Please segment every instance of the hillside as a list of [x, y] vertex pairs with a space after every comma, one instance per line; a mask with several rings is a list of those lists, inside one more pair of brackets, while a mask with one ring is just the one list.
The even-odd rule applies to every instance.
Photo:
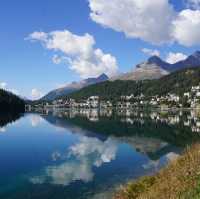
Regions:
[[17, 96], [11, 93], [4, 90], [0, 89], [0, 112], [7, 112], [5, 113], [14, 112], [12, 113], [24, 112], [25, 106], [25, 105], [24, 101]]
[[129, 72], [121, 75], [117, 77], [115, 77], [110, 81], [115, 80], [134, 80], [136, 81], [149, 79], [148, 80], [154, 79], [158, 79], [164, 76], [169, 74], [169, 72], [163, 69], [159, 66], [155, 64], [149, 64], [143, 63], [141, 64], [136, 66], [135, 70], [133, 72]]
[[179, 157], [172, 160], [167, 167], [163, 169], [154, 176], [146, 176], [132, 182], [130, 182], [125, 186], [121, 187], [119, 191], [113, 199], [164, 199], [168, 198], [173, 199], [200, 199], [200, 188], [199, 190], [200, 179], [199, 175], [200, 169], [199, 165], [200, 163], [200, 144], [196, 143], [186, 149], [183, 155]]
[[57, 98], [71, 93], [79, 90], [90, 85], [91, 85], [106, 81], [109, 79], [107, 75], [106, 74], [102, 74], [96, 78], [90, 78], [82, 80], [79, 82], [73, 82], [61, 88], [56, 89], [50, 92], [42, 98], [39, 100], [50, 101], [51, 101]]
[[137, 95], [144, 94], [145, 96], [164, 95], [170, 92], [175, 93], [181, 95], [192, 87], [198, 85], [200, 82], [200, 68], [194, 68], [186, 69], [172, 73], [172, 74], [165, 76], [160, 79], [155, 80], [133, 81], [122, 81], [118, 80], [114, 81], [108, 81], [98, 84], [94, 85], [84, 88], [77, 92], [76, 92], [64, 97], [67, 98], [73, 98], [78, 100], [80, 99], [84, 99], [90, 96], [97, 95], [104, 99], [113, 99], [113, 100], [118, 98], [122, 95], [130, 95], [132, 94]]

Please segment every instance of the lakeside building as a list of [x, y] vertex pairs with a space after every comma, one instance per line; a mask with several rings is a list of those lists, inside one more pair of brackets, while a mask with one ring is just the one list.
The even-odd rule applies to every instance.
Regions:
[[64, 109], [68, 108], [73, 109], [107, 109], [111, 108], [122, 109], [135, 109], [143, 107], [149, 108], [147, 107], [159, 108], [162, 110], [166, 110], [170, 108], [200, 108], [200, 85], [194, 86], [189, 90], [191, 91], [184, 92], [182, 96], [180, 96], [174, 93], [167, 93], [166, 95], [158, 96], [159, 95], [153, 96], [146, 96], [142, 94], [135, 96], [133, 94], [125, 96], [125, 95], [121, 96], [113, 101], [108, 99], [105, 100], [100, 98], [100, 96], [91, 96], [86, 99], [74, 100], [76, 99], [58, 99], [51, 102], [42, 102], [38, 104], [32, 105], [26, 105], [26, 111], [36, 110], [44, 108], [49, 109], [47, 108], [58, 109]]

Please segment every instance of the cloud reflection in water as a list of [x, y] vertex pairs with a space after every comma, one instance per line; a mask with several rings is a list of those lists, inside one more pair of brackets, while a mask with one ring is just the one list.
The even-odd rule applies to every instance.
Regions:
[[87, 137], [85, 136], [80, 137], [80, 142], [74, 145], [69, 148], [68, 155], [64, 154], [62, 155], [56, 155], [62, 159], [62, 156], [68, 157], [65, 162], [58, 165], [53, 166], [49, 166], [45, 169], [43, 175], [33, 177], [29, 180], [34, 184], [38, 184], [47, 183], [66, 186], [70, 184], [75, 181], [79, 181], [80, 180], [86, 183], [92, 181], [94, 176], [93, 170], [92, 172], [93, 167], [98, 167], [102, 166], [102, 164], [110, 162], [116, 158], [116, 155], [118, 146], [118, 142], [112, 139], [113, 138], [109, 138], [105, 141], [102, 141], [96, 138]]
[[30, 117], [31, 126], [33, 127], [37, 127], [40, 123], [42, 123], [43, 120], [41, 116], [37, 114], [32, 114]]

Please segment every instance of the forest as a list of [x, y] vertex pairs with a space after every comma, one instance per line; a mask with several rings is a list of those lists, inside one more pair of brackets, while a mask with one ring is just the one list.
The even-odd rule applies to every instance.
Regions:
[[20, 99], [19, 97], [15, 95], [10, 92], [6, 91], [2, 89], [0, 89], [0, 113], [19, 113], [24, 112], [25, 108], [25, 104], [24, 100]]
[[177, 94], [182, 97], [184, 93], [190, 90], [192, 86], [197, 86], [200, 82], [200, 68], [191, 68], [175, 72], [169, 75], [165, 76], [160, 79], [153, 80], [135, 81], [122, 81], [118, 80], [116, 81], [108, 81], [94, 85], [89, 86], [78, 91], [63, 97], [66, 98], [72, 98], [78, 100], [86, 99], [90, 96], [96, 95], [105, 100], [109, 99], [110, 100], [117, 100], [120, 96], [125, 95], [132, 95], [137, 96], [143, 94], [148, 97], [149, 96], [153, 96], [157, 95], [160, 96], [165, 95], [168, 93], [172, 93]]

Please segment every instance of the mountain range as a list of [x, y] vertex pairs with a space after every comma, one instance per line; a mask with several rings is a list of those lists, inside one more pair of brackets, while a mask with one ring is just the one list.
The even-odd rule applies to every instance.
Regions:
[[[63, 99], [67, 99], [71, 98], [80, 101], [78, 100], [86, 99], [92, 95], [101, 97], [99, 98], [112, 101], [115, 103], [122, 96], [131, 96], [129, 95], [140, 96], [142, 94], [147, 97], [154, 96], [165, 96], [171, 93], [176, 94], [183, 97], [185, 92], [189, 92], [193, 86], [198, 86], [200, 82], [200, 67], [192, 67], [180, 70], [179, 70], [162, 77], [159, 79], [139, 81], [123, 81], [125, 80], [108, 81], [86, 87], [76, 92], [74, 92], [68, 95], [63, 97]], [[180, 98], [183, 99], [185, 98]]]
[[186, 59], [173, 64], [168, 63], [164, 61], [159, 57], [157, 56], [153, 56], [151, 57], [146, 61], [140, 64], [136, 65], [136, 66], [132, 71], [110, 78], [105, 74], [103, 74], [96, 78], [91, 78], [85, 79], [79, 82], [73, 82], [61, 88], [53, 90], [46, 95], [40, 100], [51, 101], [59, 97], [61, 97], [69, 94], [79, 90], [85, 87], [103, 82], [110, 80], [110, 81], [121, 80], [132, 80], [136, 81], [145, 80], [159, 79], [164, 76], [174, 72], [180, 70], [187, 68], [196, 67], [200, 67], [200, 51], [196, 51], [196, 52], [186, 58]]
[[159, 57], [158, 56], [154, 56], [150, 57], [147, 61], [137, 65], [136, 66], [134, 70], [130, 72], [122, 74], [111, 79], [112, 80], [134, 80], [136, 81], [148, 79], [158, 79], [173, 72], [187, 68], [196, 67], [200, 67], [200, 51], [196, 51], [195, 53], [187, 57], [186, 59], [173, 64], [168, 63], [164, 61]]
[[79, 90], [90, 85], [91, 85], [103, 82], [108, 80], [109, 79], [107, 75], [103, 73], [103, 74], [99, 76], [96, 78], [91, 78], [85, 79], [79, 82], [73, 82], [61, 88], [56, 89], [50, 92], [42, 98], [40, 99], [46, 101], [50, 101], [54, 100], [59, 97], [66, 95]]

